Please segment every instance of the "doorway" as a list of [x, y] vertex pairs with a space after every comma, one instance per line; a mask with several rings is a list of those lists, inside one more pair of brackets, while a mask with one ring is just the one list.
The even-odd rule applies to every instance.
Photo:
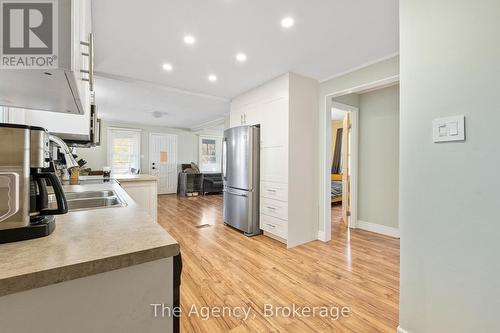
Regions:
[[177, 192], [177, 135], [172, 134], [152, 133], [151, 132], [149, 140], [149, 170], [151, 175], [159, 177], [158, 184], [158, 194], [169, 194]]
[[320, 121], [321, 134], [321, 148], [322, 154], [320, 168], [320, 225], [318, 235], [318, 239], [325, 241], [331, 240], [331, 195], [332, 143], [331, 112], [334, 107], [348, 111], [352, 117], [351, 122], [350, 141], [350, 164], [348, 170], [349, 180], [342, 180], [343, 190], [343, 199], [346, 198], [347, 208], [344, 212], [348, 215], [345, 220], [347, 221], [346, 226], [350, 228], [354, 228], [358, 227], [358, 218], [358, 129], [359, 109], [353, 106], [348, 103], [348, 95], [364, 93], [398, 84], [400, 76], [396, 75], [347, 89], [336, 91], [325, 95], [325, 99], [322, 114]]
[[356, 183], [356, 162], [354, 158], [357, 154], [357, 131], [358, 107], [343, 103], [333, 98], [331, 105], [331, 126], [330, 130], [331, 136], [330, 147], [331, 159], [331, 168], [329, 181], [332, 221], [341, 221], [344, 227], [355, 227], [356, 217], [352, 218], [353, 212], [352, 207], [353, 201], [351, 197], [356, 197], [356, 187], [352, 185]]

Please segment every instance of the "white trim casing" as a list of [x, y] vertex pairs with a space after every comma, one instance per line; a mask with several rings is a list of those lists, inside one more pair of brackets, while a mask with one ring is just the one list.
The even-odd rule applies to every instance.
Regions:
[[407, 331], [402, 328], [400, 327], [402, 326], [398, 326], [397, 329], [397, 333], [411, 333]]
[[107, 162], [106, 160], [107, 166], [112, 167], [112, 163], [113, 147], [111, 147], [112, 143], [112, 133], [116, 131], [117, 133], [118, 131], [125, 132], [134, 133], [138, 135], [138, 169], [141, 170], [142, 166], [141, 152], [142, 148], [142, 129], [133, 128], [115, 127], [107, 127], [106, 132], [106, 148]]
[[318, 81], [321, 83], [337, 78], [356, 71], [364, 68], [392, 58], [399, 55], [399, 51], [398, 51], [377, 59], [367, 62], [353, 68], [350, 68], [349, 70], [341, 72], [320, 80]]
[[357, 220], [356, 227], [358, 229], [360, 229], [389, 236], [391, 237], [400, 238], [399, 230], [398, 228], [390, 227], [370, 222], [359, 220]]

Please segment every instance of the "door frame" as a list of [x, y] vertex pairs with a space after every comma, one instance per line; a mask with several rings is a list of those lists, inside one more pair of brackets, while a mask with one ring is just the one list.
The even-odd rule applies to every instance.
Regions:
[[[332, 149], [331, 130], [331, 109], [333, 105], [341, 106], [342, 103], [333, 102], [333, 98], [353, 93], [357, 93], [366, 92], [379, 89], [397, 84], [400, 80], [399, 75], [394, 75], [379, 80], [373, 81], [357, 86], [325, 94], [324, 102], [319, 122], [320, 134], [320, 167], [319, 206], [319, 223], [323, 226], [322, 231], [318, 231], [318, 239], [326, 242], [331, 240], [331, 153]], [[349, 222], [349, 228], [356, 228], [358, 211], [357, 198], [358, 200], [358, 155], [359, 109], [348, 105], [342, 104], [352, 109], [353, 120], [351, 136], [352, 140], [351, 154], [352, 158], [350, 199], [351, 205], [351, 216]]]
[[[148, 174], [152, 175], [151, 174], [152, 156], [152, 137], [153, 135], [158, 136], [163, 136], [168, 137], [172, 136], [176, 137], [176, 142], [175, 146], [176, 152], [176, 160], [177, 158], [176, 165], [177, 168], [176, 173], [177, 176], [178, 172], [178, 136], [177, 134], [167, 133], [163, 133], [151, 132], [149, 133], [148, 144]], [[158, 189], [158, 195], [165, 194], [173, 194], [177, 192], [170, 192], [160, 193], [159, 188]], [[177, 177], [175, 181], [176, 183], [176, 188], [177, 186], [177, 181], [178, 183]]]

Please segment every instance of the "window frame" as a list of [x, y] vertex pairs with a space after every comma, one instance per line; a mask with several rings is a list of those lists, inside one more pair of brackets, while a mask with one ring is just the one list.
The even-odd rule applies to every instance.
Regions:
[[[112, 145], [113, 143], [113, 139], [115, 135], [114, 133], [121, 132], [137, 135], [138, 142], [137, 143], [138, 147], [137, 154], [137, 169], [141, 170], [141, 155], [142, 133], [142, 129], [132, 128], [112, 127], [108, 127], [106, 135], [107, 135], [106, 141], [107, 157], [107, 165], [111, 168], [111, 172], [116, 175], [117, 174], [125, 174], [123, 173], [117, 173], [113, 168], [113, 156], [114, 150]], [[130, 173], [130, 170], [126, 173], [126, 174]]]
[[[198, 146], [198, 165], [202, 173], [222, 173], [222, 141], [223, 137], [219, 135], [199, 135]], [[203, 143], [202, 143], [204, 139], [215, 140], [216, 157], [216, 161], [215, 165], [217, 166], [217, 170], [207, 170], [203, 168], [202, 159], [202, 147]]]

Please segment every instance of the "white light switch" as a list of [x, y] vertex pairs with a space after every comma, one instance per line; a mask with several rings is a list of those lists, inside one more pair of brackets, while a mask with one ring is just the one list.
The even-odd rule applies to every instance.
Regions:
[[465, 141], [465, 116], [451, 116], [453, 117], [438, 118], [433, 120], [433, 142]]

